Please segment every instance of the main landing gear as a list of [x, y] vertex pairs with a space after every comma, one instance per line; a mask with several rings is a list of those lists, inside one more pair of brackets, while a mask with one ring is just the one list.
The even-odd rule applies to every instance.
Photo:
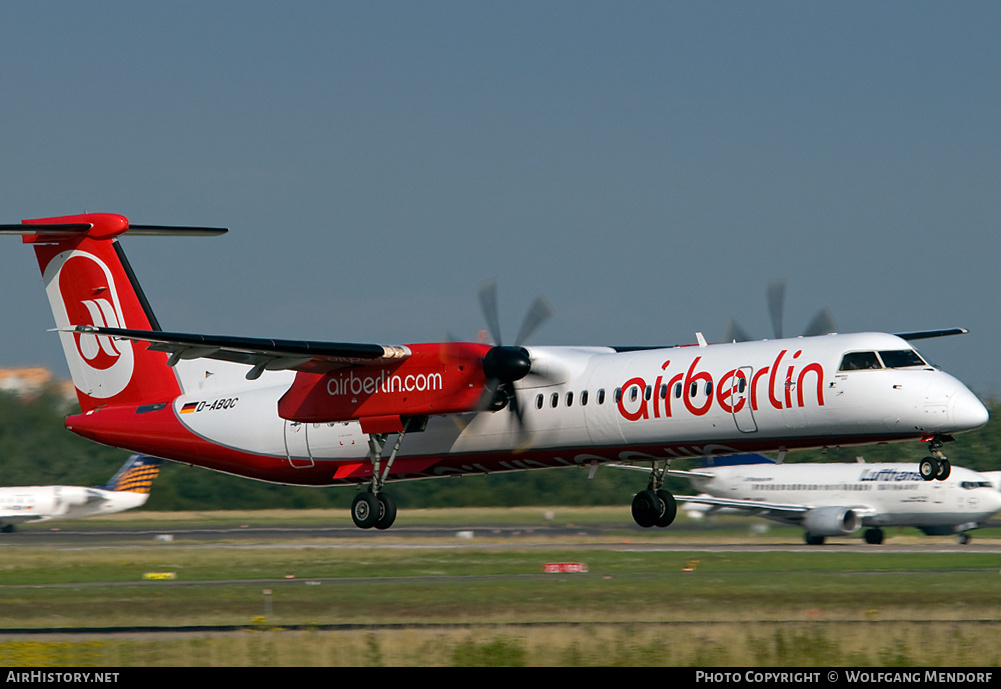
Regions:
[[357, 527], [365, 529], [372, 528], [383, 530], [387, 529], [394, 523], [397, 513], [396, 501], [382, 490], [396, 457], [406, 431], [405, 427], [398, 435], [396, 442], [388, 459], [384, 470], [380, 470], [382, 455], [388, 435], [384, 433], [374, 433], [369, 435], [369, 458], [372, 463], [372, 477], [368, 490], [359, 493], [353, 500], [351, 510], [352, 520]]
[[925, 481], [938, 480], [943, 481], [947, 479], [951, 472], [951, 466], [949, 461], [941, 451], [943, 444], [943, 439], [936, 436], [930, 443], [930, 449], [931, 455], [920, 461], [919, 468], [919, 472], [921, 476]]
[[659, 468], [655, 461], [652, 466], [651, 476], [647, 489], [635, 495], [632, 504], [632, 515], [635, 522], [640, 526], [646, 528], [655, 526], [660, 527], [666, 527], [673, 523], [677, 513], [677, 504], [672, 494], [662, 488], [667, 468]]

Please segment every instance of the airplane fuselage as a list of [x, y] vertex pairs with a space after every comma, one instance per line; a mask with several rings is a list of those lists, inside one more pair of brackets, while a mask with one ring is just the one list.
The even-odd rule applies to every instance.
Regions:
[[[843, 370], [846, 353], [914, 351], [899, 337], [876, 332], [781, 340], [621, 351], [602, 347], [531, 347], [532, 373], [516, 384], [529, 434], [526, 444], [509, 410], [432, 416], [422, 432], [408, 433], [389, 478], [409, 478], [589, 464], [598, 462], [784, 450], [922, 439], [978, 427], [986, 422], [986, 410], [973, 394], [952, 376], [926, 364], [874, 370]], [[314, 375], [313, 388], [332, 397], [406, 396], [418, 387], [450, 386], [448, 366], [438, 379], [416, 377], [393, 384], [391, 374], [368, 380], [345, 369], [323, 376], [285, 371], [265, 372], [258, 380], [246, 381], [246, 366], [198, 359], [177, 363], [180, 381], [190, 381], [177, 398], [139, 407], [105, 407], [69, 419], [66, 424], [76, 432], [102, 442], [236, 474], [294, 484], [319, 485], [362, 482], [372, 475], [367, 435], [357, 420], [298, 421], [279, 415], [283, 400], [302, 375]], [[142, 346], [117, 340], [118, 347]]]
[[[972, 528], [1001, 509], [1001, 495], [984, 475], [961, 467], [952, 467], [950, 477], [941, 481], [924, 481], [916, 464], [884, 463], [764, 464], [706, 467], [699, 472], [714, 474], [713, 478], [692, 477], [693, 488], [716, 498], [805, 506], [815, 510], [827, 507], [854, 508], [864, 526], [943, 526]], [[800, 523], [802, 515], [790, 512], [764, 511], [760, 515], [778, 521]]]
[[51, 485], [0, 488], [0, 522], [10, 523], [32, 521], [76, 519], [114, 513], [143, 505], [150, 495], [146, 494], [73, 486]]

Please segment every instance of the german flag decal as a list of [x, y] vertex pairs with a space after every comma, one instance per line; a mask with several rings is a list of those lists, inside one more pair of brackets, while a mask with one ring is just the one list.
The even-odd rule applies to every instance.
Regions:
[[191, 413], [195, 411], [197, 407], [198, 403], [196, 402], [192, 402], [184, 405], [180, 411], [181, 414]]

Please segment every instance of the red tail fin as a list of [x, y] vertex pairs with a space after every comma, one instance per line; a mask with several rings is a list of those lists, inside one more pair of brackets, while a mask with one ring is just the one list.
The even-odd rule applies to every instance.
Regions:
[[[26, 225], [41, 225], [38, 235], [25, 235], [24, 243], [33, 243], [57, 328], [91, 325], [153, 330], [160, 329], [116, 239], [130, 228], [124, 216], [109, 214], [86, 214], [82, 215], [22, 221]], [[85, 334], [59, 332], [63, 347], [83, 412], [105, 404], [141, 404], [167, 401], [180, 394], [181, 388], [173, 370], [166, 366], [166, 354], [148, 351], [142, 344]]]

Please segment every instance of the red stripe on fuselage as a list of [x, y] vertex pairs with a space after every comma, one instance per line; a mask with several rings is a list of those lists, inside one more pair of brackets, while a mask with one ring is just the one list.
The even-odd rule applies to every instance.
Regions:
[[[171, 407], [142, 413], [132, 406], [115, 406], [69, 417], [65, 423], [68, 429], [84, 437], [106, 444], [213, 470], [259, 480], [305, 486], [316, 486], [360, 483], [371, 477], [372, 465], [365, 457], [337, 461], [318, 459], [308, 466], [292, 466], [289, 457], [249, 453], [214, 443], [193, 433], [181, 423]], [[785, 439], [750, 439], [722, 444], [692, 442], [635, 446], [575, 447], [532, 449], [516, 453], [508, 451], [397, 457], [393, 465], [390, 480], [589, 465], [594, 462], [643, 461], [767, 451], [783, 446], [789, 450], [912, 440], [912, 435], [887, 435], [874, 436]]]

